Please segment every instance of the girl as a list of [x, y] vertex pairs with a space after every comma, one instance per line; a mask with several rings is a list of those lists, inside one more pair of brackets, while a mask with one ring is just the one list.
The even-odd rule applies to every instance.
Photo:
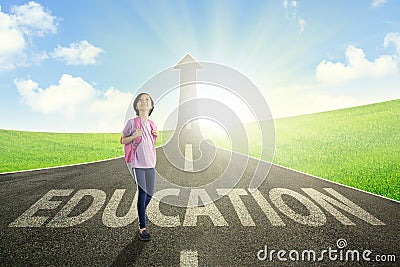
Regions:
[[[141, 93], [134, 99], [133, 107], [137, 115], [140, 119], [140, 128], [135, 127], [134, 119], [128, 120], [123, 130], [121, 141], [122, 144], [127, 144], [131, 142], [135, 142], [135, 139], [140, 136], [141, 140], [137, 145], [136, 151], [134, 153], [133, 159], [130, 163], [139, 192], [137, 206], [139, 222], [139, 227], [138, 236], [141, 241], [149, 241], [151, 237], [146, 227], [146, 209], [152, 197], [154, 189], [156, 157], [155, 142], [155, 137], [158, 136], [158, 131], [153, 122], [148, 119], [154, 108], [154, 103], [150, 96], [146, 93]], [[135, 121], [139, 121], [138, 117]]]

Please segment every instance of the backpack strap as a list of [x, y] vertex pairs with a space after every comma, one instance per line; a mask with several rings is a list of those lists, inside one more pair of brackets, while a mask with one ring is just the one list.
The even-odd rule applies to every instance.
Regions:
[[[136, 130], [142, 128], [141, 123], [141, 118], [138, 116], [133, 119], [133, 124], [135, 125], [133, 125]], [[138, 136], [138, 137], [134, 139], [133, 144], [135, 146], [137, 146], [141, 141], [142, 137], [140, 136]]]
[[[151, 129], [152, 130], [156, 129], [155, 128], [155, 125], [153, 121], [148, 119]], [[153, 137], [153, 142], [155, 145], [157, 137], [156, 135], [152, 135]]]

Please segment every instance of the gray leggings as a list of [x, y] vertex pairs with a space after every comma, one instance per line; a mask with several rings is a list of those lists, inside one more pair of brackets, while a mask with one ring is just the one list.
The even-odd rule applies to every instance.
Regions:
[[139, 222], [139, 228], [146, 228], [146, 209], [152, 197], [154, 192], [155, 172], [155, 168], [134, 168], [133, 171], [136, 183], [138, 187], [139, 194], [138, 197], [137, 207]]

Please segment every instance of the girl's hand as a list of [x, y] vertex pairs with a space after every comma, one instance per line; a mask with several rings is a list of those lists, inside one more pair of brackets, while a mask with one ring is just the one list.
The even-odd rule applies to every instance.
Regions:
[[153, 129], [152, 132], [152, 133], [154, 136], [158, 136], [159, 133], [157, 129]]
[[142, 136], [142, 129], [137, 129], [135, 133], [136, 137]]

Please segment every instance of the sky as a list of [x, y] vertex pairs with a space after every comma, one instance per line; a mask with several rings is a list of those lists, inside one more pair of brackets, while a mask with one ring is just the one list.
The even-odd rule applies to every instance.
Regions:
[[[11, 1], [0, 0], [0, 129], [60, 132], [120, 132], [123, 128], [126, 112], [137, 91], [147, 80], [161, 71], [173, 66], [189, 52], [197, 61], [212, 62], [228, 66], [248, 77], [262, 93], [274, 118], [288, 117], [385, 101], [400, 98], [400, 0], [359, 0], [313, 1], [309, 0], [217, 1], [126, 1], [63, 0]], [[170, 109], [177, 105], [177, 94], [171, 94], [155, 107], [154, 120], [162, 121]], [[228, 102], [228, 106], [238, 107], [236, 98], [226, 97], [226, 92], [203, 90], [202, 96]]]

